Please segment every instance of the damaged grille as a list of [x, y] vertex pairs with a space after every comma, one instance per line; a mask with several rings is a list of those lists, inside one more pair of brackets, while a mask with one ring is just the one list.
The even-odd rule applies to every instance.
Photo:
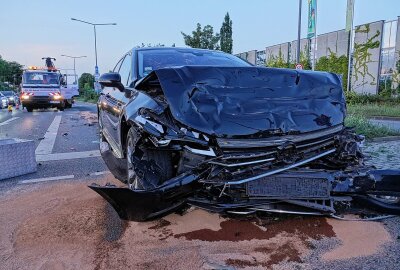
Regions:
[[224, 139], [217, 139], [219, 145], [222, 153], [219, 157], [209, 161], [208, 164], [212, 165], [211, 173], [205, 181], [214, 182], [222, 182], [238, 180], [255, 175], [264, 173], [265, 171], [278, 166], [282, 167], [289, 164], [292, 164], [300, 160], [317, 155], [323, 151], [334, 148], [335, 140], [335, 135], [343, 129], [342, 125], [326, 130], [309, 134], [288, 136], [277, 138], [250, 140], [242, 140], [236, 139], [232, 140]]
[[330, 175], [325, 173], [307, 173], [295, 172], [297, 173], [281, 174], [275, 176], [265, 177], [258, 180], [252, 181], [246, 184], [246, 192], [249, 197], [262, 197], [288, 199], [326, 198], [325, 199], [329, 198], [330, 192]]

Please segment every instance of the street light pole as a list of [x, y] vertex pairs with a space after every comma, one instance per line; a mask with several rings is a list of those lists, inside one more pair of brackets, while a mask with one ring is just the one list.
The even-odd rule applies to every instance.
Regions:
[[[94, 23], [81, 20], [73, 18], [71, 18], [71, 20], [81, 22], [87, 24], [92, 25], [94, 29], [94, 34], [95, 60], [95, 85], [98, 81], [99, 75], [98, 67], [97, 52], [97, 39], [96, 26], [113, 25], [118, 25], [115, 23]], [[96, 87], [95, 90], [97, 90]]]
[[296, 64], [300, 63], [300, 46], [301, 28], [301, 16], [302, 4], [302, 0], [299, 0], [299, 6], [298, 23], [298, 28], [297, 45], [297, 51], [296, 60]]
[[97, 38], [96, 29], [96, 25], [92, 26], [94, 27], [94, 31], [95, 43], [95, 56], [96, 68], [98, 69], [97, 54]]

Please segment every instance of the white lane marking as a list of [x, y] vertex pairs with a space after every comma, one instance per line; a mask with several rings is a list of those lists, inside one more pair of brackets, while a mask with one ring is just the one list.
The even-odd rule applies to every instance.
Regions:
[[44, 155], [38, 154], [36, 156], [36, 161], [40, 162], [49, 161], [65, 160], [74, 159], [84, 158], [97, 157], [101, 156], [100, 151], [98, 150], [92, 150], [94, 151], [74, 152], [61, 153], [45, 154]]
[[1, 123], [0, 122], [0, 126], [6, 125], [15, 120], [19, 119], [21, 117], [13, 117], [9, 119]]
[[106, 174], [110, 174], [112, 172], [108, 171], [100, 171], [102, 172], [98, 172], [90, 173], [89, 176], [98, 176]]
[[43, 141], [42, 139], [36, 149], [35, 153], [36, 155], [51, 154], [52, 150], [54, 146], [62, 116], [61, 115], [57, 115], [49, 127], [45, 135]]
[[51, 177], [41, 178], [26, 180], [21, 181], [20, 183], [22, 184], [37, 183], [41, 182], [52, 181], [63, 180], [70, 179], [74, 178], [74, 175], [64, 175], [66, 176], [61, 176]]

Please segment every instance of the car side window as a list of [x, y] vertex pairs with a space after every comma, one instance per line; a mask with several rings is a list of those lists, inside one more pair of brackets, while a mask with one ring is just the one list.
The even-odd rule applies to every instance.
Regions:
[[130, 82], [131, 66], [131, 55], [129, 52], [124, 59], [119, 70], [119, 73], [121, 77], [121, 82], [124, 86], [128, 86]]

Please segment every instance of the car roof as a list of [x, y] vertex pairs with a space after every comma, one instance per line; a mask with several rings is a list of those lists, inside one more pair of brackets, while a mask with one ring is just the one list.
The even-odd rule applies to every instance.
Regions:
[[158, 50], [175, 50], [193, 52], [201, 52], [199, 51], [208, 52], [217, 52], [224, 53], [224, 52], [216, 50], [203, 49], [186, 47], [148, 47], [138, 48], [136, 47], [131, 50], [135, 51], [139, 51]]

